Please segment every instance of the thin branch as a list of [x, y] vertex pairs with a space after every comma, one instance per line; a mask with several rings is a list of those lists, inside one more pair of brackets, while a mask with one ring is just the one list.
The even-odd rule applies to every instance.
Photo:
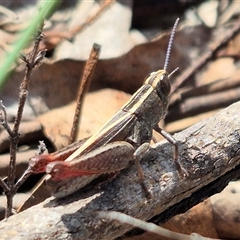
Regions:
[[[7, 122], [7, 115], [6, 108], [3, 104], [1, 99], [0, 102], [0, 109], [1, 107], [2, 111], [0, 111], [0, 123], [9, 134], [9, 135], [11, 134], [11, 130]], [[0, 176], [0, 185], [3, 189], [5, 193], [6, 192], [10, 190], [10, 188], [8, 186]]]
[[92, 47], [90, 55], [88, 60], [86, 63], [83, 74], [81, 79], [77, 97], [77, 103], [75, 111], [74, 118], [71, 131], [69, 141], [69, 145], [77, 140], [77, 136], [79, 129], [79, 121], [84, 100], [85, 95], [88, 91], [93, 75], [95, 68], [99, 58], [101, 46], [95, 43], [94, 43]]
[[18, 180], [13, 189], [14, 192], [17, 192], [18, 188], [23, 184], [32, 173], [31, 169], [29, 166], [28, 168]]
[[240, 28], [240, 22], [238, 19], [235, 24], [232, 28], [232, 29], [227, 32], [222, 39], [212, 45], [209, 50], [205, 53], [191, 66], [184, 71], [176, 80], [172, 85], [172, 93], [173, 93], [185, 82], [190, 78], [192, 77], [195, 72], [200, 70], [214, 55], [218, 50], [226, 44], [239, 32]]
[[8, 124], [7, 119], [7, 115], [6, 108], [3, 104], [2, 100], [0, 100], [0, 107], [2, 110], [0, 113], [0, 123], [8, 133], [10, 137], [12, 133], [12, 131], [9, 125]]
[[[33, 172], [32, 168], [35, 166], [29, 165], [27, 169], [26, 171], [25, 169], [25, 171], [21, 177], [17, 182], [14, 187], [14, 191], [17, 192], [18, 188], [22, 185]], [[47, 149], [45, 144], [44, 141], [39, 141], [38, 150], [39, 151], [35, 154], [39, 155], [43, 154]]]
[[93, 15], [87, 18], [85, 22], [74, 28], [70, 30], [70, 31], [73, 36], [82, 31], [88, 26], [92, 23], [97, 20], [102, 13], [116, 1], [114, 0], [105, 0], [101, 3], [100, 7], [97, 12]]
[[126, 223], [134, 226], [135, 227], [140, 228], [146, 231], [154, 233], [160, 236], [162, 236], [172, 240], [215, 240], [212, 238], [207, 238], [203, 237], [198, 234], [191, 235], [191, 236], [184, 234], [174, 232], [159, 226], [152, 223], [149, 223], [122, 213], [113, 211], [105, 212], [102, 211], [98, 213], [100, 218], [107, 218], [107, 219], [120, 221], [122, 223]]
[[46, 47], [49, 49], [51, 49], [58, 44], [63, 40], [72, 40], [76, 34], [78, 34], [85, 30], [88, 27], [98, 19], [103, 13], [105, 11], [114, 3], [115, 3], [115, 0], [105, 0], [101, 1], [99, 9], [92, 15], [87, 18], [83, 23], [81, 23], [77, 26], [69, 30], [69, 29], [64, 30], [66, 31], [51, 30], [44, 32], [46, 33], [46, 37], [44, 40], [44, 48]]
[[9, 191], [10, 189], [8, 186], [0, 176], [0, 184], [4, 191], [5, 192]]
[[12, 214], [13, 197], [20, 186], [26, 179], [30, 175], [29, 171], [25, 172], [15, 186], [16, 168], [16, 155], [18, 143], [20, 136], [19, 129], [21, 121], [24, 108], [28, 93], [31, 72], [38, 67], [45, 55], [46, 50], [38, 51], [39, 46], [41, 39], [42, 41], [43, 36], [42, 32], [43, 24], [42, 24], [35, 40], [34, 46], [32, 52], [26, 56], [22, 56], [22, 58], [26, 63], [26, 69], [24, 78], [20, 86], [19, 101], [18, 109], [13, 128], [13, 130], [11, 130], [7, 122], [7, 116], [6, 109], [1, 102], [2, 113], [1, 119], [1, 123], [10, 136], [10, 159], [8, 171], [8, 182], [7, 187], [3, 184], [3, 180], [0, 181], [0, 184], [3, 185], [7, 199], [6, 219]]
[[146, 199], [139, 183], [135, 165], [119, 173], [117, 178], [105, 185], [102, 189], [94, 188], [96, 182], [82, 190], [62, 199], [48, 198], [42, 203], [26, 210], [20, 214], [13, 216], [6, 222], [0, 222], [0, 235], [3, 240], [9, 239], [9, 234], [15, 235], [18, 240], [25, 239], [51, 239], [53, 235], [55, 239], [59, 239], [63, 236], [67, 239], [115, 239], [132, 229], [131, 226], [99, 218], [98, 211], [118, 211], [145, 221], [150, 219], [155, 223], [162, 223], [177, 214], [182, 213], [212, 195], [221, 191], [232, 180], [240, 176], [240, 146], [239, 142], [240, 136], [240, 101], [221, 111], [211, 118], [202, 121], [174, 136], [179, 143], [179, 161], [189, 173], [189, 177], [185, 178], [180, 177], [173, 162], [173, 146], [165, 141], [156, 144], [146, 154], [141, 162], [145, 176], [145, 182], [152, 194], [152, 199]]
[[167, 115], [165, 119], [165, 122], [170, 122], [185, 118], [186, 117], [194, 116], [194, 115], [221, 108], [225, 107], [239, 100], [240, 98], [240, 87], [236, 87], [225, 91], [199, 96], [193, 96], [186, 99], [181, 99], [181, 103], [178, 106], [171, 108]]
[[[238, 87], [240, 87], [240, 72], [238, 69], [235, 74], [229, 77], [217, 80], [216, 81], [201, 85], [193, 88], [185, 89], [179, 89], [179, 92], [176, 92], [176, 96], [177, 95], [181, 94], [181, 99], [183, 100], [192, 97], [207, 95], [218, 92], [223, 92], [230, 89], [234, 89]], [[170, 103], [173, 104], [174, 104], [174, 100]], [[175, 95], [171, 96], [174, 97], [174, 96]]]

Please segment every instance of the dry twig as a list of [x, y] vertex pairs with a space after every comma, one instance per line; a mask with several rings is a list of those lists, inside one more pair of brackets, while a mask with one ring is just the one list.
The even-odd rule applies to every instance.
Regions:
[[0, 183], [3, 188], [7, 198], [6, 218], [13, 214], [12, 213], [13, 197], [16, 193], [21, 184], [24, 182], [31, 173], [27, 170], [15, 185], [16, 167], [16, 155], [18, 143], [20, 137], [19, 128], [21, 121], [24, 108], [28, 93], [30, 78], [32, 71], [38, 67], [45, 55], [46, 50], [38, 51], [39, 45], [43, 37], [42, 30], [43, 24], [37, 34], [32, 52], [26, 56], [22, 56], [22, 58], [26, 63], [26, 69], [24, 78], [20, 86], [19, 103], [17, 113], [14, 124], [13, 129], [10, 128], [7, 122], [7, 113], [5, 107], [1, 104], [3, 114], [1, 116], [1, 123], [8, 133], [10, 138], [10, 158], [9, 169], [8, 173], [7, 184], [5, 184], [1, 178]]
[[80, 33], [83, 31], [99, 18], [103, 12], [109, 8], [115, 1], [116, 0], [105, 0], [101, 2], [100, 5], [99, 9], [92, 15], [88, 17], [85, 21], [72, 29], [64, 31], [50, 30], [45, 32], [46, 36], [46, 37], [44, 41], [44, 45], [43, 48], [48, 47], [46, 48], [51, 49], [53, 48], [63, 40], [67, 40], [65, 39], [71, 40], [73, 39], [75, 35]]
[[77, 135], [79, 128], [79, 121], [81, 113], [81, 111], [86, 93], [87, 93], [92, 79], [96, 65], [99, 58], [101, 46], [95, 43], [94, 43], [88, 60], [86, 63], [82, 77], [80, 81], [80, 84], [77, 96], [77, 103], [74, 116], [72, 127], [69, 140], [69, 144], [73, 143], [73, 142], [77, 141]]
[[100, 5], [100, 7], [97, 12], [93, 15], [88, 17], [85, 22], [76, 27], [70, 31], [73, 36], [82, 31], [88, 26], [98, 19], [101, 14], [115, 2], [115, 0], [103, 0]]
[[198, 234], [195, 233], [190, 236], [188, 235], [174, 232], [159, 226], [152, 223], [149, 223], [145, 221], [140, 220], [119, 212], [109, 211], [111, 212], [99, 212], [99, 216], [102, 218], [106, 218], [111, 220], [115, 220], [119, 221], [124, 224], [124, 223], [132, 225], [132, 226], [140, 228], [146, 231], [154, 233], [160, 236], [166, 237], [167, 239], [176, 240], [215, 240], [212, 238], [207, 238], [203, 237]]
[[182, 119], [186, 117], [193, 116], [202, 113], [221, 108], [225, 107], [239, 100], [240, 98], [240, 87], [235, 88], [224, 91], [200, 96], [193, 97], [195, 96], [180, 101], [182, 102], [177, 106], [173, 108], [169, 111], [165, 120], [167, 122], [171, 122], [177, 120]]
[[184, 71], [176, 80], [172, 85], [172, 93], [176, 91], [177, 91], [182, 84], [187, 82], [189, 78], [191, 78], [196, 71], [200, 71], [205, 64], [215, 55], [218, 50], [226, 44], [239, 32], [240, 28], [240, 21], [238, 20], [232, 28], [232, 29], [228, 31], [221, 40], [215, 43], [211, 46], [210, 47], [209, 51], [208, 51], [201, 56], [195, 63]]

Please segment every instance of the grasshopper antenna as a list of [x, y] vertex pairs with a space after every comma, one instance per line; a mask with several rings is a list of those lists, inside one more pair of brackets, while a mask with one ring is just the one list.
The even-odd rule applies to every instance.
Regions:
[[179, 67], [178, 67], [172, 71], [168, 76], [168, 78], [172, 78], [171, 77], [175, 72], [179, 70]]
[[164, 69], [166, 72], [169, 62], [170, 56], [173, 43], [174, 36], [176, 31], [177, 26], [180, 19], [181, 18], [177, 18], [177, 20], [176, 20], [171, 33], [168, 45], [167, 52], [165, 60]]

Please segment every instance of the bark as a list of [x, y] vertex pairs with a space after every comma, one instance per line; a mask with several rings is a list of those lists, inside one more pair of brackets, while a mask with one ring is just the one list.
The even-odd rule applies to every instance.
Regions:
[[119, 211], [144, 220], [151, 219], [156, 222], [164, 222], [174, 215], [185, 211], [194, 205], [211, 195], [222, 190], [230, 181], [240, 176], [240, 163], [239, 159], [240, 143], [240, 101], [223, 110], [211, 117], [173, 136], [179, 141], [179, 158], [182, 165], [189, 173], [189, 177], [184, 178], [179, 175], [173, 162], [173, 148], [170, 143], [163, 141], [155, 145], [144, 157], [141, 162], [145, 175], [145, 182], [153, 197], [149, 201], [145, 198], [138, 180], [137, 172], [134, 165], [123, 171], [111, 182], [107, 184], [101, 189], [93, 188], [87, 191], [82, 190], [64, 199], [49, 198], [43, 202], [0, 223], [0, 239], [114, 239], [130, 230], [131, 226], [98, 218], [98, 211], [106, 211], [110, 210]]

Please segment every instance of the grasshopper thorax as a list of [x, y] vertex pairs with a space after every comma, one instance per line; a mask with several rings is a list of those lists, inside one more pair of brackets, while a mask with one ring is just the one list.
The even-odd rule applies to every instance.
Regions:
[[149, 74], [144, 83], [144, 84], [148, 84], [152, 86], [152, 87], [156, 92], [160, 99], [163, 100], [169, 96], [171, 90], [171, 86], [170, 84], [168, 75], [169, 75], [166, 70], [158, 70], [157, 72], [153, 72]]

